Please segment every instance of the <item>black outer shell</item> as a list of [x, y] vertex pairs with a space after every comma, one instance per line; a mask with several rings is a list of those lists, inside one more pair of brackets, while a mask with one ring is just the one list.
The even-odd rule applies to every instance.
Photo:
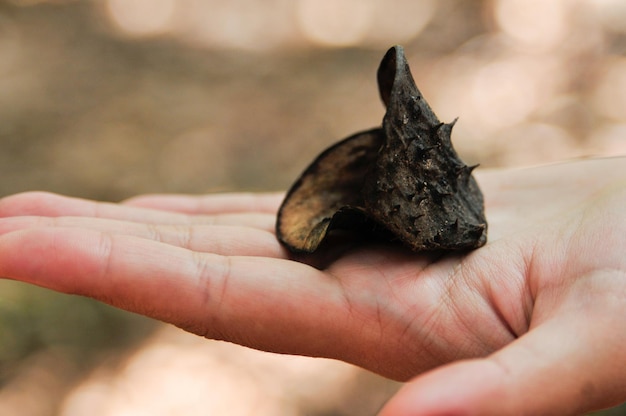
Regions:
[[332, 229], [347, 228], [364, 230], [383, 229], [415, 251], [467, 249], [480, 247], [486, 243], [486, 223], [482, 193], [472, 175], [473, 168], [464, 164], [453, 149], [450, 138], [453, 125], [441, 123], [421, 95], [414, 82], [402, 48], [396, 45], [385, 54], [378, 71], [379, 94], [387, 108], [382, 127], [355, 134], [323, 151], [304, 172], [289, 191], [279, 210], [276, 229], [278, 239], [294, 252], [314, 252]]

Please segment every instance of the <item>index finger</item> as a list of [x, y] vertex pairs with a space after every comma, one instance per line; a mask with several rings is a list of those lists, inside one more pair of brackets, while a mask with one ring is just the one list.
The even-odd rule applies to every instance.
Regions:
[[9, 233], [0, 237], [0, 275], [67, 293], [91, 297], [120, 308], [171, 323], [189, 331], [209, 338], [226, 340], [262, 350], [336, 358], [354, 346], [346, 335], [350, 322], [350, 313], [338, 281], [311, 267], [287, 260], [257, 257], [227, 256], [197, 252], [137, 237], [103, 233], [98, 231], [66, 228], [34, 228]]

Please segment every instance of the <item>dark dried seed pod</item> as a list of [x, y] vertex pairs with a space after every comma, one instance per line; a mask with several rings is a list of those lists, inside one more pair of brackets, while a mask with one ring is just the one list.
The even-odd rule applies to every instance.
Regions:
[[484, 213], [482, 193], [472, 175], [473, 166], [465, 165], [453, 149], [450, 137], [454, 123], [445, 124], [440, 122], [416, 87], [402, 48], [396, 45], [386, 53], [377, 72], [380, 96], [387, 109], [381, 128], [358, 133], [330, 147], [317, 157], [290, 189], [278, 213], [276, 228], [278, 239], [294, 252], [314, 252], [331, 229], [345, 228], [379, 232], [383, 230], [416, 251], [427, 250], [476, 248], [485, 244], [487, 225]]

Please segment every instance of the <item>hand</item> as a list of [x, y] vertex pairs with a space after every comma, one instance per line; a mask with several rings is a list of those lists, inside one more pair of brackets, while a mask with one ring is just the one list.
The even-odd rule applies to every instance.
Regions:
[[275, 214], [282, 195], [144, 196], [118, 204], [100, 203], [42, 193], [19, 194], [0, 201], [0, 275], [64, 292], [89, 296], [118, 307], [166, 321], [207, 338], [221, 339], [269, 351], [337, 358], [402, 381], [415, 376], [382, 411], [383, 415], [490, 414], [574, 414], [626, 401], [626, 212], [626, 158], [583, 161], [530, 169], [477, 171], [477, 178], [485, 195], [490, 241], [485, 247], [468, 253], [440, 256], [415, 254], [396, 246], [370, 244], [350, 249], [322, 270], [291, 260], [273, 236]]

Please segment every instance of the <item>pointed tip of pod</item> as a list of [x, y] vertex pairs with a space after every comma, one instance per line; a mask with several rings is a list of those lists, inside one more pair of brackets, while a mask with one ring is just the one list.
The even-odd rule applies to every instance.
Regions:
[[407, 65], [403, 47], [399, 45], [395, 45], [388, 50], [384, 56], [379, 66], [377, 74], [377, 79], [379, 88], [379, 92], [381, 99], [386, 107], [388, 107], [393, 88], [399, 71], [403, 66]]
[[440, 138], [444, 138], [450, 140], [452, 130], [454, 126], [455, 122], [455, 121], [451, 123], [440, 123], [437, 127], [437, 133]]
[[451, 141], [451, 134], [454, 127], [458, 119], [459, 118], [455, 118], [452, 122], [448, 123], [440, 123], [437, 127], [436, 133], [439, 140], [450, 145]]
[[457, 168], [455, 173], [458, 180], [467, 185], [471, 177], [473, 170], [479, 166], [478, 164], [469, 166], [463, 164], [463, 165]]

